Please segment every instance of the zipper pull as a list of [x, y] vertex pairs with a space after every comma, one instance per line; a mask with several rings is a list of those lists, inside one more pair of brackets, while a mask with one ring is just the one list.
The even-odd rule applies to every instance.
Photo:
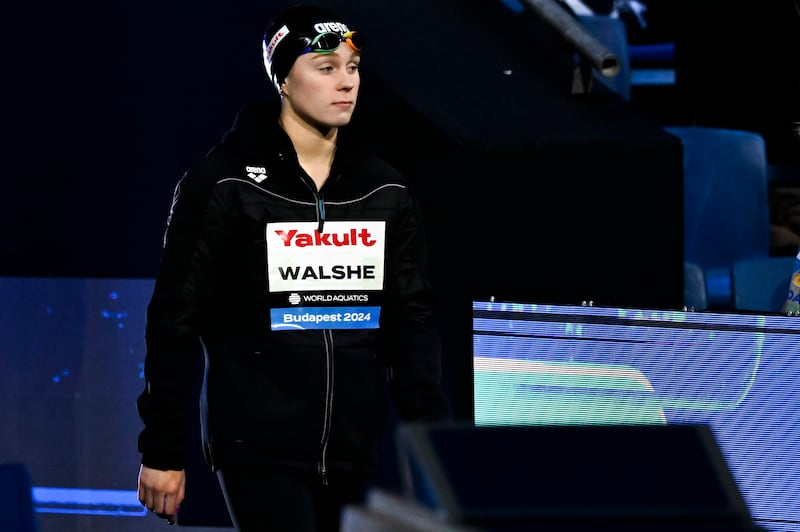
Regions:
[[318, 197], [317, 201], [318, 219], [318, 227], [317, 232], [322, 233], [324, 225], [325, 217], [325, 209], [324, 202], [322, 197]]

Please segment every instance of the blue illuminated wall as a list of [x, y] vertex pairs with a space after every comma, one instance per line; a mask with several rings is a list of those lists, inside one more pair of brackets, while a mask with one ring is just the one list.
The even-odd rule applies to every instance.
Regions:
[[[140, 458], [136, 448], [136, 440], [140, 427], [135, 408], [135, 400], [143, 385], [144, 333], [144, 312], [152, 287], [152, 280], [60, 278], [0, 278], [0, 373], [4, 377], [0, 392], [0, 425], [4, 428], [0, 442], [0, 462], [20, 461], [30, 469], [35, 507], [41, 518], [42, 529], [71, 530], [65, 521], [48, 528], [50, 522], [44, 514], [126, 518], [133, 517], [144, 524], [145, 513], [136, 496], [136, 476]], [[122, 530], [127, 519], [115, 519], [113, 529]], [[74, 530], [95, 530], [87, 524]]]

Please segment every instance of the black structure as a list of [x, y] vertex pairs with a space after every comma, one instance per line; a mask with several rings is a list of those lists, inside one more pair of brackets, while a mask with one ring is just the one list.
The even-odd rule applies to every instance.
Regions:
[[728, 532], [764, 530], [755, 525], [709, 427], [704, 425], [612, 425], [500, 427], [472, 427], [465, 424], [405, 424], [398, 429], [398, 444], [406, 494], [420, 505], [433, 511], [446, 523], [469, 526], [471, 530], [501, 531], [508, 530], [598, 531], [605, 530]]

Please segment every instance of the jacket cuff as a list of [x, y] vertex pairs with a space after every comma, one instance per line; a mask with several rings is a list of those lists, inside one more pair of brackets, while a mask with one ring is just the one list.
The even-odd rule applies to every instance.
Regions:
[[145, 466], [150, 468], [164, 471], [171, 470], [179, 471], [185, 469], [185, 460], [183, 454], [175, 454], [155, 453], [149, 452], [147, 453], [143, 453], [141, 463]]

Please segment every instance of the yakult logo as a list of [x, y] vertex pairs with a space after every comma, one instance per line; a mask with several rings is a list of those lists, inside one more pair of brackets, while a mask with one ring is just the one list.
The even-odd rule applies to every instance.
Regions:
[[272, 38], [269, 43], [264, 42], [264, 57], [267, 64], [271, 63], [275, 48], [289, 33], [288, 27], [284, 24]]
[[362, 245], [368, 247], [375, 245], [376, 241], [372, 236], [368, 229], [364, 228], [360, 229], [353, 228], [348, 231], [340, 233], [320, 233], [317, 231], [310, 233], [300, 232], [296, 230], [290, 230], [288, 231], [278, 230], [274, 232], [283, 242], [284, 246], [288, 247], [293, 245], [298, 247], [317, 246], [355, 246]]
[[314, 25], [315, 32], [322, 33], [330, 32], [339, 33], [344, 33], [350, 30], [345, 24], [338, 22], [324, 22], [322, 23], [318, 23]]

